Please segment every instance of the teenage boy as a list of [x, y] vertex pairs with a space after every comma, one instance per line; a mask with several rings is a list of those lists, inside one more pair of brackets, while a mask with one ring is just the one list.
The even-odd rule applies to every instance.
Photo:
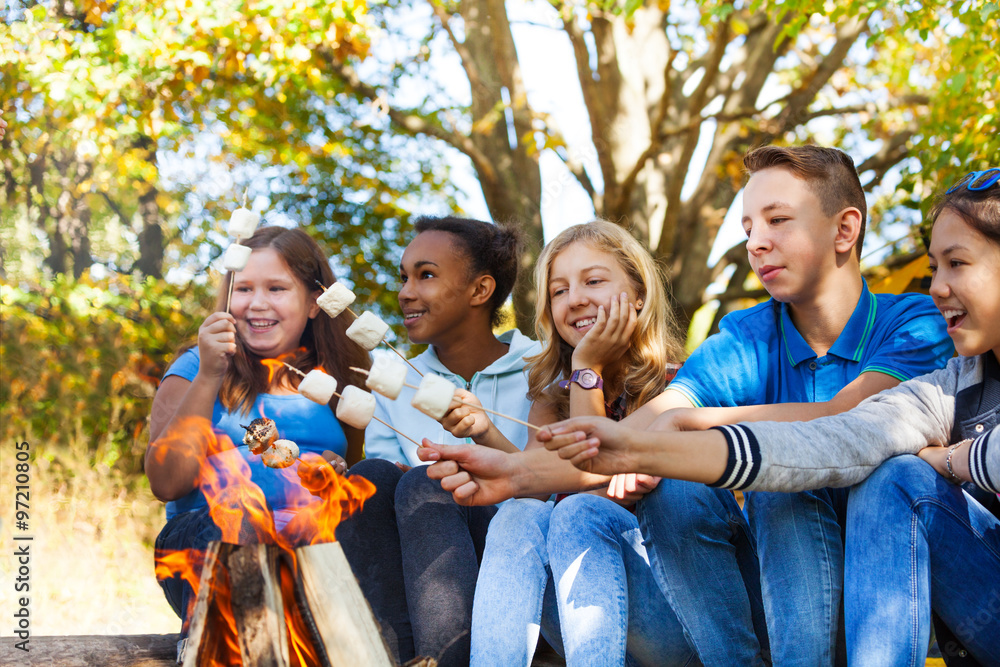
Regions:
[[[839, 150], [812, 146], [790, 148], [762, 147], [743, 159], [750, 176], [744, 191], [743, 224], [751, 266], [773, 299], [722, 319], [719, 333], [709, 338], [688, 360], [665, 392], [624, 421], [634, 428], [648, 428], [659, 415], [655, 428], [703, 429], [739, 421], [803, 421], [848, 410], [869, 396], [944, 365], [954, 350], [930, 298], [922, 295], [873, 295], [859, 272], [866, 215], [865, 198], [852, 159]], [[749, 493], [746, 498], [746, 518], [729, 492], [694, 483], [665, 479], [638, 503], [637, 511], [654, 573], [704, 664], [751, 665], [766, 659], [768, 637], [775, 665], [821, 665], [834, 663], [840, 622], [843, 579], [843, 534], [847, 489], [824, 489], [799, 493]], [[541, 452], [496, 456], [465, 448], [446, 450], [434, 448], [422, 453], [424, 459], [454, 458], [462, 468], [446, 462], [430, 473], [464, 502], [497, 502], [492, 498], [597, 485], [602, 479], [573, 471]], [[766, 613], [766, 635], [756, 602], [761, 592]]]

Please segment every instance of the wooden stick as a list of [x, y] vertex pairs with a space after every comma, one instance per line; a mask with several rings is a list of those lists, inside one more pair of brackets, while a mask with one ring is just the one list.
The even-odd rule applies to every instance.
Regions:
[[225, 312], [230, 314], [231, 296], [232, 298], [233, 287], [235, 280], [235, 272], [230, 272], [230, 280], [229, 284], [227, 297], [226, 308]]
[[[372, 419], [376, 420], [400, 435], [417, 445], [417, 447], [422, 447], [421, 443], [395, 428], [380, 418], [373, 416]], [[282, 362], [287, 368], [299, 374], [300, 376], [305, 377], [305, 373], [291, 365], [284, 362]], [[333, 394], [339, 398], [343, 398], [341, 394], [335, 391], [334, 390]], [[365, 372], [361, 369], [350, 367], [352, 370]]]
[[[472, 404], [453, 397], [452, 401], [462, 405], [474, 408], [506, 419], [523, 425], [534, 430], [539, 431], [543, 428], [497, 411], [486, 408], [481, 405]], [[348, 367], [352, 370], [366, 374], [370, 372], [356, 367]], [[420, 387], [404, 382], [404, 386], [417, 390]]]
[[[423, 377], [423, 373], [412, 364], [403, 354], [387, 341], [383, 338], [380, 342], [384, 343], [406, 363], [420, 376]], [[349, 306], [345, 309], [357, 320], [358, 316]], [[315, 283], [325, 291], [328, 290], [318, 279]]]

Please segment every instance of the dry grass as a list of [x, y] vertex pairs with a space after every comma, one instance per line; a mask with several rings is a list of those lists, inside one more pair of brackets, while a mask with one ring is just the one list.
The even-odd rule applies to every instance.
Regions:
[[[52, 456], [43, 454], [30, 463], [30, 530], [26, 534], [32, 534], [30, 595], [31, 631], [33, 636], [52, 635], [178, 633], [181, 623], [166, 602], [154, 576], [153, 540], [165, 521], [163, 505], [152, 496], [143, 480], [127, 483], [123, 476], [102, 466], [94, 469], [79, 456], [69, 453]], [[15, 472], [14, 447], [4, 442], [0, 465], [0, 477], [5, 491], [0, 495], [0, 549], [6, 554], [12, 553]], [[6, 617], [16, 604], [12, 583], [0, 592], [3, 612]], [[1, 558], [0, 581], [13, 582], [14, 558]], [[3, 635], [9, 635], [10, 629], [4, 628]]]

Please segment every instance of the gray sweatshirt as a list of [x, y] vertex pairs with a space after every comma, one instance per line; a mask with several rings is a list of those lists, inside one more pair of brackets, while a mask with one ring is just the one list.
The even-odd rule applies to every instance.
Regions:
[[726, 437], [729, 447], [729, 458], [725, 473], [713, 486], [725, 488], [789, 492], [827, 487], [847, 487], [861, 482], [883, 462], [896, 455], [914, 454], [927, 445], [947, 445], [966, 437], [974, 437], [970, 453], [971, 480], [984, 490], [1000, 494], [1000, 403], [996, 399], [997, 378], [993, 378], [998, 363], [989, 352], [977, 357], [955, 357], [944, 368], [910, 380], [867, 399], [848, 412], [807, 422], [759, 422], [717, 427]]

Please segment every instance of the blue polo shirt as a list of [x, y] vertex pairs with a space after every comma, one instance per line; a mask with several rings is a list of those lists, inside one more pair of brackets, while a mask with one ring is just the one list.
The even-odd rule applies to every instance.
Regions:
[[794, 402], [821, 402], [830, 400], [843, 388], [864, 372], [880, 372], [904, 381], [943, 367], [954, 354], [954, 346], [946, 331], [946, 323], [929, 296], [918, 294], [873, 294], [865, 284], [857, 305], [845, 328], [827, 354], [818, 358], [792, 323], [787, 304], [771, 300], [748, 309], [729, 314], [721, 320], [719, 333], [709, 337], [686, 361], [668, 388], [683, 393], [697, 407], [727, 407]]
[[[215, 433], [232, 441], [234, 448], [221, 452], [210, 459], [212, 466], [224, 476], [234, 463], [238, 465], [261, 490], [269, 506], [276, 514], [276, 524], [280, 529], [290, 517], [285, 511], [313, 503], [315, 499], [303, 488], [296, 472], [299, 462], [282, 469], [273, 469], [264, 465], [260, 456], [251, 454], [248, 447], [241, 442], [246, 430], [239, 424], [249, 424], [253, 419], [265, 416], [274, 420], [280, 438], [292, 440], [299, 446], [300, 455], [307, 452], [320, 454], [327, 449], [346, 457], [347, 443], [343, 429], [330, 408], [316, 403], [296, 393], [288, 395], [259, 394], [249, 413], [229, 412], [216, 397], [213, 409], [212, 423]], [[164, 378], [175, 375], [191, 381], [196, 376], [200, 363], [198, 348], [194, 347], [181, 354], [165, 373]], [[206, 505], [206, 499], [199, 487], [183, 497], [166, 503], [167, 520], [174, 516]]]

